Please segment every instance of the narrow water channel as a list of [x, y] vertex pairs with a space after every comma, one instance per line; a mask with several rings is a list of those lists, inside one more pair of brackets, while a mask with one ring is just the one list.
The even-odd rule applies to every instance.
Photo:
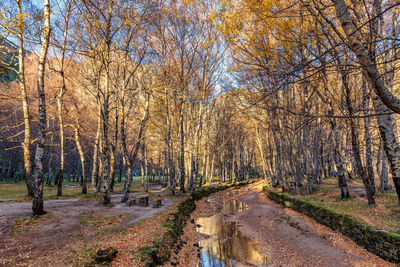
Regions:
[[262, 248], [257, 245], [257, 240], [245, 236], [239, 229], [239, 225], [237, 221], [230, 222], [226, 220], [230, 216], [246, 210], [248, 206], [243, 203], [235, 200], [228, 201], [224, 201], [224, 197], [209, 197], [208, 202], [217, 208], [217, 213], [210, 217], [197, 218], [196, 223], [198, 226], [197, 231], [208, 236], [206, 239], [200, 241], [201, 252], [200, 256], [203, 267], [260, 266], [267, 266], [267, 257], [261, 253]]

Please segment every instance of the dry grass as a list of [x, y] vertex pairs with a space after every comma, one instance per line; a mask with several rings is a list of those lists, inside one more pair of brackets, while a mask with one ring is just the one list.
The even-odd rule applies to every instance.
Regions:
[[[94, 264], [93, 257], [98, 248], [110, 246], [118, 250], [117, 257], [108, 265], [113, 266], [145, 266], [140, 262], [141, 248], [153, 245], [153, 243], [163, 236], [167, 229], [164, 225], [165, 220], [169, 217], [171, 213], [175, 212], [176, 208], [180, 201], [179, 200], [166, 210], [154, 217], [144, 219], [133, 225], [123, 227], [117, 226], [120, 220], [119, 216], [110, 218], [110, 224], [97, 223], [105, 219], [101, 217], [101, 213], [95, 213], [89, 212], [83, 213], [80, 217], [80, 223], [84, 226], [95, 226], [101, 227], [100, 235], [94, 240], [87, 242], [82, 246], [77, 247], [72, 251], [70, 264], [73, 266], [104, 266], [101, 264]], [[107, 227], [111, 225], [115, 227]]]
[[180, 201], [177, 201], [167, 210], [159, 214], [158, 216], [142, 220], [137, 224], [127, 229], [124, 233], [113, 235], [112, 238], [109, 238], [105, 245], [107, 246], [111, 246], [119, 251], [115, 260], [111, 264], [111, 266], [144, 266], [144, 264], [140, 262], [141, 248], [153, 245], [154, 242], [158, 240], [163, 236], [167, 229], [164, 225], [165, 220], [175, 211]]

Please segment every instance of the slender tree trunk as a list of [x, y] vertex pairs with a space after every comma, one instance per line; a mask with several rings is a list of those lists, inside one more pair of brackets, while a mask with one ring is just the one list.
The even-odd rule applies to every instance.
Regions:
[[[103, 143], [102, 139], [100, 138], [99, 143], [99, 154], [98, 156], [99, 168], [96, 180], [96, 192], [100, 193], [101, 189], [103, 182], [103, 161], [101, 159], [101, 154]], [[101, 135], [99, 136], [101, 137]]]
[[60, 146], [60, 167], [59, 172], [57, 176], [57, 196], [62, 196], [62, 188], [64, 172], [64, 160], [65, 156], [64, 149], [64, 135], [63, 112], [63, 97], [66, 91], [65, 74], [64, 70], [65, 56], [68, 34], [69, 19], [71, 8], [71, 4], [72, 4], [71, 0], [68, 0], [67, 13], [65, 18], [65, 22], [64, 37], [62, 49], [61, 66], [59, 72], [61, 76], [61, 87], [57, 99], [58, 116], [59, 122]]
[[64, 149], [64, 134], [63, 113], [63, 97], [65, 89], [65, 84], [64, 75], [62, 78], [62, 84], [61, 89], [57, 98], [58, 117], [59, 123], [60, 145], [60, 167], [59, 171], [57, 175], [57, 196], [61, 196], [62, 194], [62, 188], [64, 172], [64, 154], [65, 156]]
[[382, 192], [383, 192], [390, 189], [388, 183], [388, 165], [386, 155], [384, 151], [380, 149], [381, 150], [378, 156], [380, 159], [380, 172], [378, 171], [379, 176], [380, 178], [380, 182], [379, 191]]
[[364, 128], [365, 150], [365, 157], [367, 173], [367, 177], [373, 187], [373, 188], [375, 192], [375, 183], [373, 166], [372, 147], [371, 139], [369, 129], [369, 108], [365, 79], [363, 79], [362, 89], [363, 91], [363, 104], [364, 124]]
[[374, 58], [370, 54], [364, 43], [367, 43], [361, 38], [361, 34], [354, 24], [349, 14], [347, 5], [344, 0], [331, 0], [335, 6], [337, 16], [341, 24], [343, 30], [347, 37], [346, 41], [349, 48], [353, 51], [356, 56], [358, 61], [362, 68], [366, 77], [370, 83], [375, 93], [378, 97], [388, 108], [397, 113], [400, 113], [400, 99], [396, 98], [385, 85], [383, 77], [379, 72], [377, 66], [374, 62]]
[[236, 170], [236, 166], [235, 162], [236, 156], [235, 148], [233, 146], [232, 158], [231, 162], [232, 168], [232, 178], [235, 183], [237, 180]]
[[[391, 167], [392, 178], [395, 186], [398, 197], [400, 200], [400, 147], [395, 134], [395, 125], [396, 123], [394, 115], [383, 115], [377, 117], [378, 121], [381, 138], [386, 155]], [[381, 114], [389, 113], [390, 112], [389, 108], [385, 106], [379, 98], [375, 94], [373, 97], [373, 101], [375, 108], [376, 113]]]
[[120, 132], [121, 130], [121, 145], [122, 145], [124, 161], [126, 165], [125, 179], [123, 195], [121, 201], [123, 203], [127, 201], [129, 197], [129, 192], [132, 179], [132, 170], [131, 161], [129, 157], [126, 141], [125, 124], [125, 120], [124, 105], [122, 105], [121, 127]]
[[35, 182], [35, 190], [33, 204], [32, 208], [34, 215], [40, 215], [45, 214], [43, 207], [43, 161], [45, 141], [46, 121], [46, 111], [45, 98], [44, 85], [45, 63], [47, 56], [48, 48], [49, 44], [50, 30], [50, 7], [49, 0], [44, 0], [44, 29], [43, 27], [44, 36], [41, 47], [39, 58], [38, 74], [37, 81], [38, 96], [39, 106], [38, 104], [39, 112], [39, 119], [38, 134], [36, 151], [35, 158], [35, 168], [34, 172]]
[[115, 181], [115, 152], [111, 147], [110, 154], [110, 192], [113, 192], [113, 189]]
[[205, 169], [204, 176], [205, 182], [208, 182], [209, 180], [209, 175], [210, 161], [210, 157], [208, 149], [207, 151], [206, 160]]
[[[129, 158], [128, 150], [126, 142], [125, 123], [125, 106], [123, 102], [121, 108], [122, 109], [121, 124], [121, 139], [122, 151], [124, 159], [125, 165], [126, 163], [125, 170], [125, 179], [124, 190], [121, 201], [123, 203], [127, 201], [129, 197], [129, 190], [131, 185], [132, 179], [132, 169], [131, 162]], [[124, 101], [123, 99], [120, 101]]]
[[[352, 148], [352, 152], [354, 159], [356, 169], [358, 174], [363, 182], [365, 188], [368, 201], [369, 205], [375, 205], [374, 193], [375, 195], [375, 188], [374, 184], [373, 177], [368, 177], [366, 173], [362, 164], [360, 153], [360, 149], [359, 145], [358, 134], [355, 123], [353, 118], [354, 114], [352, 105], [350, 97], [350, 90], [349, 86], [347, 82], [347, 77], [345, 73], [341, 73], [343, 86], [344, 86], [346, 98], [346, 102], [349, 115], [351, 118], [349, 119], [350, 125], [350, 129]], [[372, 178], [371, 180], [368, 178]]]
[[264, 153], [262, 145], [262, 142], [258, 127], [257, 126], [255, 130], [256, 132], [256, 140], [260, 153], [262, 164], [262, 166], [264, 178], [268, 183], [269, 184], [270, 184], [269, 177], [267, 177], [266, 167]]
[[123, 152], [127, 166], [126, 167], [126, 178], [124, 186], [123, 196], [122, 197], [121, 202], [125, 202], [128, 200], [130, 187], [132, 180], [132, 168], [134, 160], [137, 156], [138, 151], [142, 140], [147, 122], [149, 118], [150, 100], [150, 94], [146, 101], [146, 106], [143, 117], [141, 121], [138, 135], [138, 139], [134, 146], [131, 156], [129, 156], [126, 142], [125, 123], [124, 106], [122, 105], [122, 110], [121, 133], [121, 143], [123, 150]]
[[165, 89], [165, 103], [167, 123], [167, 141], [166, 139], [167, 145], [167, 152], [168, 172], [168, 187], [170, 190], [170, 195], [175, 195], [175, 184], [174, 180], [175, 176], [174, 168], [171, 155], [171, 125], [170, 116], [169, 105], [167, 89]]
[[34, 196], [34, 182], [32, 178], [32, 169], [30, 149], [31, 145], [31, 136], [30, 119], [28, 99], [26, 89], [25, 78], [24, 49], [24, 41], [23, 37], [24, 31], [24, 17], [21, 5], [21, 0], [16, 0], [17, 7], [18, 13], [18, 40], [19, 44], [18, 49], [18, 66], [19, 64], [18, 77], [19, 77], [18, 81], [21, 91], [21, 99], [23, 112], [24, 124], [24, 142], [22, 143], [24, 164], [24, 174], [26, 181], [28, 191], [28, 195], [32, 197]]
[[148, 177], [147, 173], [146, 158], [146, 146], [144, 142], [143, 142], [141, 146], [142, 150], [141, 159], [141, 170], [142, 182], [142, 186], [145, 190], [147, 193], [148, 189], [146, 185], [146, 181], [148, 185], [148, 181], [146, 180]]
[[213, 180], [214, 176], [215, 168], [214, 170], [215, 164], [215, 154], [214, 152], [212, 158], [211, 162], [210, 177], [209, 184], [211, 184]]
[[74, 125], [74, 138], [77, 148], [80, 157], [82, 172], [82, 178], [81, 182], [82, 194], [86, 194], [87, 192], [87, 181], [86, 172], [85, 157], [83, 149], [81, 145], [80, 138], [80, 130], [79, 132], [80, 126], [78, 121], [78, 123], [75, 127]]
[[[111, 166], [110, 157], [110, 147], [108, 133], [109, 135], [109, 96], [107, 92], [103, 100], [102, 111], [103, 118], [102, 119], [102, 133], [101, 137], [102, 141], [101, 150], [102, 174], [102, 193], [101, 202], [104, 206], [110, 203], [110, 164]], [[107, 81], [105, 83], [107, 87], [109, 86], [108, 79], [108, 75], [106, 74]]]
[[145, 192], [149, 192], [149, 184], [151, 180], [150, 178], [152, 178], [149, 176], [153, 176], [152, 170], [146, 157], [147, 157], [147, 152], [145, 152], [145, 175], [146, 175], [145, 179], [146, 183], [145, 188]]
[[142, 142], [141, 149], [141, 187], [145, 187], [146, 170], [145, 161], [145, 146], [144, 142]]
[[[348, 198], [351, 196], [350, 195], [345, 175], [345, 171], [343, 165], [339, 150], [340, 149], [338, 132], [335, 118], [331, 118], [330, 120], [335, 143], [333, 147], [334, 147], [334, 158], [338, 174], [338, 181], [339, 187], [341, 190], [341, 195], [342, 199], [344, 198]], [[333, 115], [333, 110], [331, 110], [331, 115]]]
[[[51, 179], [53, 176], [53, 156], [54, 152], [53, 154], [50, 148], [48, 154], [48, 168], [47, 181], [47, 185], [50, 186], [51, 186]], [[50, 143], [53, 144], [54, 140], [54, 135], [51, 135], [50, 138]], [[48, 123], [47, 128], [49, 129], [51, 127], [50, 124], [50, 119], [48, 119]], [[55, 185], [57, 184], [56, 177], [55, 181]]]
[[193, 192], [194, 190], [195, 185], [194, 183], [195, 167], [195, 162], [194, 155], [192, 155], [191, 160], [190, 173], [189, 184], [189, 188], [188, 188], [190, 192]]
[[111, 146], [111, 160], [110, 165], [111, 163], [110, 176], [111, 181], [110, 184], [110, 192], [113, 192], [114, 183], [115, 175], [115, 151], [117, 146], [118, 136], [118, 131], [119, 133], [118, 126], [118, 119], [119, 121], [118, 114], [119, 114], [118, 107], [118, 100], [117, 103], [115, 114], [114, 134], [113, 139]]
[[[199, 152], [197, 148], [196, 157], [194, 173], [194, 182], [193, 187], [191, 191], [193, 193], [194, 189], [195, 190], [197, 182], [199, 169]], [[200, 185], [201, 187], [201, 182]]]
[[121, 127], [120, 132], [121, 130], [121, 145], [122, 145], [124, 161], [126, 165], [125, 178], [124, 188], [123, 195], [121, 201], [123, 203], [127, 201], [129, 197], [129, 192], [132, 179], [132, 170], [131, 161], [129, 157], [126, 141], [125, 125], [125, 121], [124, 104], [120, 107], [122, 108]]
[[92, 182], [93, 194], [95, 195], [99, 192], [98, 189], [97, 185], [99, 182], [99, 154], [99, 146], [101, 134], [101, 114], [100, 103], [98, 103], [98, 123], [97, 130], [95, 138], [94, 149], [93, 154], [92, 165], [91, 184]]
[[122, 156], [120, 159], [119, 168], [118, 179], [118, 183], [121, 183], [122, 182], [122, 178], [124, 170], [124, 160]]
[[[104, 205], [111, 203], [110, 193], [111, 177], [110, 179], [111, 169], [111, 146], [109, 134], [110, 118], [110, 107], [112, 94], [110, 76], [111, 68], [111, 57], [112, 39], [111, 26], [114, 13], [112, 11], [114, 0], [108, 2], [106, 21], [104, 28], [104, 49], [100, 50], [102, 55], [102, 65], [104, 68], [104, 87], [102, 91], [97, 93], [102, 97], [100, 102], [101, 106], [102, 123], [101, 148], [102, 178], [102, 186], [101, 203]], [[101, 79], [99, 74], [99, 83]], [[100, 89], [99, 85], [98, 89]]]
[[[180, 182], [180, 190], [185, 193], [185, 186], [184, 188], [185, 180], [185, 150], [184, 145], [185, 147], [184, 138], [184, 124], [183, 105], [184, 105], [183, 100], [180, 107], [180, 158], [179, 162]], [[189, 182], [189, 189], [190, 191], [193, 185], [193, 181], [192, 178]]]

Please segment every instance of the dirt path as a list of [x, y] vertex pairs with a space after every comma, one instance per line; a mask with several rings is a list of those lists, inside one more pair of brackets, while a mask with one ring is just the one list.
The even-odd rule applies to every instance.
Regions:
[[[214, 251], [215, 257], [207, 257], [208, 264], [203, 266], [221, 266], [217, 263], [223, 261], [226, 266], [230, 266], [226, 258], [238, 257], [237, 266], [297, 266], [396, 266], [370, 253], [345, 236], [324, 226], [305, 216], [288, 208], [284, 208], [268, 199], [262, 192], [262, 183], [257, 183], [241, 189], [235, 189], [217, 193], [196, 203], [197, 209], [192, 215], [193, 223], [187, 225], [183, 239], [187, 244], [182, 249], [179, 254], [172, 257], [171, 262], [166, 266], [172, 266], [178, 261], [183, 266], [196, 266], [199, 252], [204, 260], [204, 247], [211, 246], [207, 249]], [[214, 222], [221, 219], [226, 225], [220, 226]], [[197, 251], [193, 246], [197, 241], [200, 247]], [[233, 239], [231, 243], [227, 246], [227, 239]], [[212, 227], [208, 229], [207, 225], [211, 222]], [[231, 212], [232, 206], [237, 212]]]
[[104, 207], [93, 201], [82, 201], [78, 199], [56, 200], [45, 201], [44, 206], [48, 214], [36, 219], [31, 217], [31, 203], [12, 203], [0, 205], [0, 266], [66, 266], [73, 255], [69, 252], [78, 250], [90, 242], [100, 240], [105, 233], [112, 232], [137, 222], [142, 219], [152, 217], [162, 211], [168, 209], [175, 201], [163, 197], [163, 206], [159, 208], [152, 208], [151, 204], [147, 207], [133, 206], [129, 207], [120, 202], [121, 194], [114, 194], [111, 199], [113, 207]]

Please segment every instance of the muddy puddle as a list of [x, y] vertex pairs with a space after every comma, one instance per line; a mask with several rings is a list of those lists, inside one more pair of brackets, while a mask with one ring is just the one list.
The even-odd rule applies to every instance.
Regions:
[[267, 257], [261, 252], [263, 248], [257, 245], [258, 241], [245, 236], [239, 229], [239, 224], [235, 221], [227, 221], [229, 215], [233, 215], [246, 210], [248, 208], [247, 205], [236, 200], [224, 201], [224, 197], [221, 196], [217, 197], [209, 197], [208, 202], [217, 208], [217, 213], [210, 217], [197, 218], [196, 223], [198, 226], [197, 231], [207, 236], [207, 237], [199, 242], [201, 250], [200, 254], [201, 262], [201, 266], [206, 267], [257, 266], [267, 266]]

